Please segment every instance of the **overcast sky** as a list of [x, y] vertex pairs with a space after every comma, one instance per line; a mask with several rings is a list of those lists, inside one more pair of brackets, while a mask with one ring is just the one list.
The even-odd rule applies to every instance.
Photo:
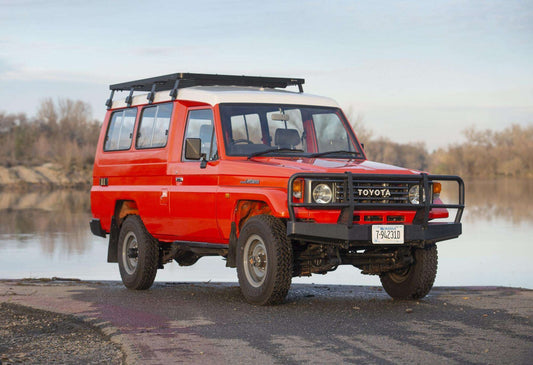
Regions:
[[425, 141], [429, 149], [460, 141], [465, 127], [501, 129], [513, 123], [533, 124], [533, 0], [423, 2], [419, 1], [261, 1], [241, 0], [180, 2], [175, 1], [0, 0], [0, 111], [34, 114], [41, 100], [48, 97], [79, 99], [92, 104], [94, 118], [103, 119], [109, 84], [177, 72], [217, 73], [301, 77], [306, 79], [305, 92], [333, 97], [345, 109], [362, 116], [364, 124], [378, 136], [384, 136], [399, 142]]

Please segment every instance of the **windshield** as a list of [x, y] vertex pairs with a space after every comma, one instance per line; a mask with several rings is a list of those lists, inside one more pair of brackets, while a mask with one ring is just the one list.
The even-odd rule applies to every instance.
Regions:
[[326, 107], [268, 104], [220, 104], [220, 111], [226, 154], [230, 156], [246, 156], [273, 155], [315, 157], [324, 156], [331, 158], [362, 158], [363, 155], [343, 115], [338, 108]]

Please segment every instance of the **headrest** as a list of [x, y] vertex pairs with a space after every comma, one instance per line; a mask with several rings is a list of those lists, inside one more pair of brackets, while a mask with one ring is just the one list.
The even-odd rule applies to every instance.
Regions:
[[275, 145], [282, 147], [288, 146], [292, 147], [297, 145], [301, 142], [299, 134], [296, 129], [286, 129], [278, 128], [275, 133]]
[[210, 142], [211, 138], [212, 131], [213, 129], [212, 125], [208, 124], [203, 124], [205, 125], [201, 125], [199, 132], [199, 136], [202, 140], [202, 142]]

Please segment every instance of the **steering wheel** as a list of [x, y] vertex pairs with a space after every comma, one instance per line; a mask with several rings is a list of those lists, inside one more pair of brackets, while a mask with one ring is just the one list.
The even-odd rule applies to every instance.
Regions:
[[254, 144], [253, 142], [248, 139], [238, 139], [233, 141], [233, 144]]

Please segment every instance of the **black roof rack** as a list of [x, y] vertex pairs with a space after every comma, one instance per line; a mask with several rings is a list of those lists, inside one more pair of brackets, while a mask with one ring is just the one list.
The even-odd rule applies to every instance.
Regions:
[[115, 91], [129, 91], [129, 95], [126, 99], [126, 103], [130, 106], [132, 102], [133, 92], [138, 91], [148, 91], [147, 100], [152, 104], [155, 92], [159, 91], [170, 90], [170, 95], [174, 100], [177, 96], [178, 88], [183, 88], [195, 86], [249, 86], [271, 88], [285, 88], [289, 86], [298, 86], [299, 92], [303, 94], [303, 85], [306, 80], [299, 78], [289, 78], [271, 77], [249, 76], [209, 74], [185, 73], [176, 73], [156, 77], [143, 79], [110, 85], [111, 94], [109, 99], [105, 102], [108, 108], [112, 107], [112, 102]]

